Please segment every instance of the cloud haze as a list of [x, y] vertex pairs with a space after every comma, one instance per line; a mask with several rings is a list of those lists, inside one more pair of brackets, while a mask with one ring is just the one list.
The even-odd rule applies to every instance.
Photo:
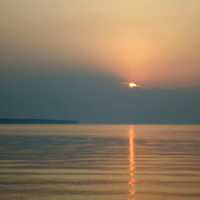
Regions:
[[[91, 1], [79, 0], [75, 1], [57, 0], [20, 0], [16, 1], [10, 0], [1, 0], [0, 5], [0, 88], [0, 117], [6, 116], [67, 118], [80, 120], [84, 122], [170, 122], [195, 122], [199, 120], [200, 84], [200, 43], [199, 39], [200, 31], [199, 21], [200, 17], [200, 2], [196, 0], [157, 0], [153, 1], [149, 0], [131, 1], [113, 0], [109, 1], [101, 0]], [[130, 80], [142, 85], [142, 89], [128, 90], [122, 83]]]

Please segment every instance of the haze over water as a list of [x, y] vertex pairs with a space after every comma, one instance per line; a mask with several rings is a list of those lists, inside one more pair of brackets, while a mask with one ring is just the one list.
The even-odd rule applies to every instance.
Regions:
[[54, 125], [33, 125], [0, 125], [0, 199], [5, 200], [17, 199], [24, 200], [67, 200], [98, 200], [102, 199], [113, 200], [176, 200], [194, 200], [200, 199], [200, 141], [199, 137], [200, 131], [200, 126], [161, 126], [157, 125], [145, 126], [107, 125], [74, 125], [70, 126]]

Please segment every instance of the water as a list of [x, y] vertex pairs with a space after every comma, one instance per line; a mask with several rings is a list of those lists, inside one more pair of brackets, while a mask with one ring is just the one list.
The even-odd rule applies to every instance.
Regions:
[[54, 125], [8, 125], [0, 125], [0, 199], [5, 200], [110, 200], [195, 200], [200, 199], [200, 126], [132, 126], [110, 125], [72, 125], [68, 126]]

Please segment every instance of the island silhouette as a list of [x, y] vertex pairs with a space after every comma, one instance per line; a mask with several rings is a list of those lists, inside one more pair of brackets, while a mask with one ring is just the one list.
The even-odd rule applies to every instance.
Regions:
[[75, 120], [65, 120], [61, 119], [63, 120], [57, 119], [43, 119], [27, 118], [0, 118], [0, 124], [78, 124], [79, 122]]

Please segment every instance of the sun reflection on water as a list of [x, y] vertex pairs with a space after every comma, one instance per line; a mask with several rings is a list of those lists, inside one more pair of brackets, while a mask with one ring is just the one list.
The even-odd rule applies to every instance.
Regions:
[[136, 194], [135, 185], [135, 132], [134, 127], [130, 127], [129, 132], [129, 173], [130, 177], [129, 182], [129, 196], [128, 200], [132, 200], [135, 199], [135, 192]]

